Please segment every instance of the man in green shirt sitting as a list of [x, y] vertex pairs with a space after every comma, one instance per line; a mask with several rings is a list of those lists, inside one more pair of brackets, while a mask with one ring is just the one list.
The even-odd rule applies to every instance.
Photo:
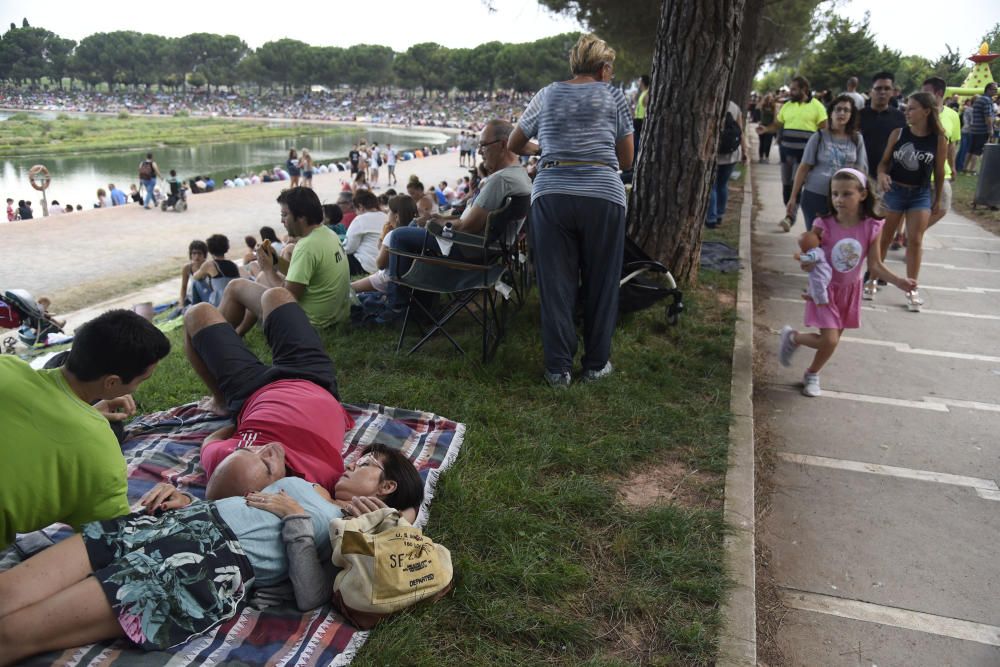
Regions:
[[77, 329], [73, 345], [63, 368], [36, 371], [15, 355], [0, 355], [0, 403], [3, 407], [4, 437], [0, 441], [0, 549], [12, 542], [15, 534], [38, 530], [58, 521], [78, 527], [90, 521], [110, 519], [128, 513], [126, 464], [109, 421], [122, 421], [136, 411], [130, 394], [152, 374], [158, 362], [169, 353], [169, 341], [157, 328], [134, 312], [113, 309]]
[[348, 261], [337, 235], [323, 224], [323, 209], [318, 197], [311, 188], [297, 187], [282, 191], [277, 200], [281, 208], [281, 219], [289, 234], [297, 239], [290, 261], [272, 255], [269, 245], [263, 244], [257, 248], [257, 260], [261, 269], [255, 281], [238, 279], [228, 283], [218, 310], [240, 335], [247, 333], [261, 316], [261, 297], [266, 290], [273, 287], [282, 287], [290, 291], [306, 314], [311, 324], [318, 329], [349, 320], [350, 311], [349, 296], [350, 287]]

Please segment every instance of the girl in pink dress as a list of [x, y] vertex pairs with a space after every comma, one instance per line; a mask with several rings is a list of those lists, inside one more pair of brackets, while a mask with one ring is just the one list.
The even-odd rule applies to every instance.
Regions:
[[[862, 295], [862, 269], [867, 257], [867, 268], [872, 278], [882, 279], [906, 292], [916, 289], [916, 280], [899, 277], [887, 269], [882, 262], [878, 243], [883, 221], [874, 215], [874, 194], [865, 174], [853, 168], [845, 168], [836, 172], [830, 182], [830, 199], [834, 214], [817, 219], [812, 230], [821, 236], [821, 245], [834, 271], [828, 289], [828, 303], [820, 306], [806, 296], [805, 325], [819, 328], [819, 333], [801, 333], [789, 326], [782, 327], [779, 360], [783, 366], [789, 366], [795, 350], [802, 345], [816, 350], [813, 360], [803, 376], [803, 394], [812, 397], [820, 396], [819, 372], [831, 357], [845, 329], [854, 329], [860, 327], [860, 306]], [[802, 269], [808, 271], [813, 267], [803, 264]]]

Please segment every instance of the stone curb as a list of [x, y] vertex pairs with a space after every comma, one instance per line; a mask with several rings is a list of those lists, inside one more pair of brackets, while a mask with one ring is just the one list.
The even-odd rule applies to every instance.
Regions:
[[721, 667], [756, 665], [755, 526], [755, 471], [753, 405], [753, 304], [751, 254], [751, 232], [753, 205], [751, 159], [746, 162], [741, 212], [739, 253], [741, 268], [737, 291], [735, 336], [732, 367], [728, 464], [725, 487], [724, 518], [728, 532], [724, 540], [726, 572], [733, 583], [723, 604], [717, 665]]

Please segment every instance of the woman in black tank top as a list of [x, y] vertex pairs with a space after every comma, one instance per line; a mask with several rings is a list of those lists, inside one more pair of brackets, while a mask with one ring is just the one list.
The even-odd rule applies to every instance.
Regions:
[[[885, 221], [880, 238], [880, 248], [883, 262], [905, 213], [907, 242], [906, 255], [907, 277], [917, 281], [922, 257], [922, 240], [930, 219], [932, 210], [938, 212], [941, 202], [947, 146], [947, 140], [939, 120], [936, 99], [931, 93], [920, 92], [910, 96], [906, 109], [907, 126], [893, 131], [889, 138], [886, 150], [878, 167], [878, 184], [883, 196], [882, 204], [885, 211]], [[917, 291], [913, 291], [906, 294], [907, 306], [911, 311], [918, 312], [923, 302]], [[865, 299], [873, 298], [876, 285], [870, 284], [865, 287]]]

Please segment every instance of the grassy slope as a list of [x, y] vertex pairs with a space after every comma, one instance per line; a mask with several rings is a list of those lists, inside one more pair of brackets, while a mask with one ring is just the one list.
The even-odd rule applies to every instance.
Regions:
[[[466, 440], [455, 467], [441, 479], [427, 532], [451, 549], [456, 563], [456, 591], [440, 602], [399, 616], [373, 632], [355, 665], [710, 664], [714, 659], [719, 607], [727, 583], [722, 570], [722, 500], [726, 462], [730, 372], [736, 276], [702, 271], [700, 287], [686, 291], [687, 310], [679, 327], [666, 327], [661, 306], [627, 317], [616, 333], [613, 356], [617, 372], [609, 380], [556, 393], [543, 385], [537, 294], [518, 315], [495, 360], [487, 365], [455, 355], [446, 341], [436, 340], [415, 356], [394, 356], [395, 332], [345, 329], [324, 334], [345, 399], [429, 410], [467, 424]], [[203, 392], [182, 354], [180, 336], [174, 332], [175, 349], [137, 395], [142, 411], [161, 409], [197, 398]], [[663, 480], [667, 491], [690, 486], [679, 501], [641, 509], [624, 503], [619, 493], [637, 472], [678, 469], [685, 474]], [[705, 236], [736, 245], [735, 221]], [[250, 333], [248, 342], [266, 359], [260, 331]], [[459, 338], [475, 351], [474, 326]], [[739, 197], [736, 192], [729, 211], [738, 211]]]

